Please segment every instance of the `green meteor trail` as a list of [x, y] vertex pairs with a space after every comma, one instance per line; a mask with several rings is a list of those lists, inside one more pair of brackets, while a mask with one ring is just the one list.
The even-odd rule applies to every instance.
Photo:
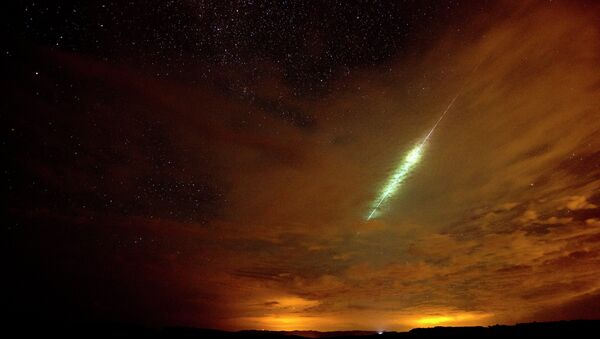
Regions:
[[371, 210], [366, 219], [367, 221], [372, 219], [379, 210], [383, 202], [388, 198], [395, 194], [408, 175], [421, 159], [426, 143], [438, 125], [453, 105], [456, 100], [460, 95], [460, 91], [451, 101], [440, 117], [428, 133], [403, 159], [395, 169], [392, 175], [380, 191], [378, 196], [373, 205]]
[[483, 60], [482, 58], [473, 69], [458, 91], [456, 95], [450, 102], [433, 126], [426, 135], [402, 160], [393, 172], [391, 176], [382, 188], [371, 206], [371, 210], [366, 219], [368, 221], [372, 219], [379, 212], [382, 205], [386, 200], [395, 194], [413, 169], [419, 162], [423, 154], [426, 143], [442, 120], [452, 107], [467, 83], [470, 77], [474, 75]]
[[418, 163], [422, 155], [424, 143], [421, 143], [416, 146], [408, 153], [381, 191], [376, 204], [367, 218], [367, 220], [371, 220], [374, 215], [378, 210], [381, 204], [385, 201], [387, 197], [395, 193], [401, 184], [410, 172], [413, 167]]

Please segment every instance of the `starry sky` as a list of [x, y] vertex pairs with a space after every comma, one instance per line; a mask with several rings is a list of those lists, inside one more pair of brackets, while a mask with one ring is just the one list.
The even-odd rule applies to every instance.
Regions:
[[[5, 211], [2, 223], [6, 241], [3, 308], [16, 320], [73, 323], [123, 322], [153, 326], [179, 325], [227, 329], [403, 330], [434, 325], [476, 325], [600, 317], [600, 6], [593, 1], [136, 1], [91, 1], [21, 1], [4, 5], [2, 60], [2, 179]], [[363, 218], [400, 159], [423, 137], [458, 93], [455, 103], [429, 140], [422, 158], [376, 219]]]

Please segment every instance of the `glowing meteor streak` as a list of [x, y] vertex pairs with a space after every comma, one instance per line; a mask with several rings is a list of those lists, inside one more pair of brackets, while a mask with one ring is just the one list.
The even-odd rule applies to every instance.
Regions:
[[382, 189], [376, 203], [366, 220], [370, 220], [383, 202], [385, 201], [387, 197], [395, 193], [401, 184], [409, 174], [411, 169], [416, 165], [422, 156], [422, 152], [426, 138], [424, 140], [410, 151], [397, 168], [394, 173]]
[[[455, 96], [448, 105], [431, 129], [426, 135], [403, 159], [396, 168], [390, 178], [381, 189], [377, 198], [372, 206], [372, 209], [366, 219], [367, 221], [372, 219], [375, 214], [380, 208], [387, 198], [395, 194], [401, 185], [420, 160], [422, 156], [426, 143], [444, 117], [450, 110], [461, 93], [467, 81], [465, 81]], [[471, 76], [477, 69], [481, 62], [481, 60], [475, 67], [471, 73]]]

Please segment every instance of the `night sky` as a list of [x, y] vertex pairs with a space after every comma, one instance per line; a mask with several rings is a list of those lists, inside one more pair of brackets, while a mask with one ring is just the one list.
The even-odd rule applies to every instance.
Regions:
[[[93, 1], [17, 1], [3, 5], [1, 64], [1, 135], [4, 217], [3, 307], [14, 321], [54, 323], [124, 323], [151, 326], [179, 325], [225, 329], [401, 330], [438, 325], [478, 325], [600, 317], [600, 4], [594, 1], [158, 1]], [[427, 142], [420, 160], [372, 219], [364, 218], [405, 155], [425, 136], [454, 98], [454, 103]]]

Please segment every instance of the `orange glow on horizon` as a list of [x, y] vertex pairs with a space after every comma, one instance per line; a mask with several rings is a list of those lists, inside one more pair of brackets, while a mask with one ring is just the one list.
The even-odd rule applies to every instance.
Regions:
[[454, 319], [452, 318], [454, 317], [444, 316], [432, 316], [428, 317], [424, 317], [416, 321], [420, 324], [425, 325], [437, 325], [442, 323], [446, 323]]
[[[332, 331], [349, 328], [370, 331], [406, 331], [415, 328], [442, 326], [473, 326], [486, 325], [486, 322], [494, 317], [494, 313], [471, 311], [466, 311], [444, 308], [430, 309], [413, 310], [407, 313], [385, 312], [366, 313], [362, 312], [346, 312], [315, 315], [309, 312], [291, 312], [271, 313], [260, 316], [255, 316], [236, 318], [236, 323], [240, 325], [237, 329], [259, 329], [273, 331], [311, 330]], [[360, 327], [355, 326], [360, 323]]]
[[247, 317], [240, 319], [242, 322], [246, 323], [248, 329], [259, 328], [264, 330], [279, 331], [306, 330], [311, 330], [324, 327], [322, 326], [329, 321], [326, 318], [297, 315], [284, 315], [268, 315], [260, 317]]
[[477, 325], [481, 325], [481, 321], [486, 318], [493, 316], [493, 314], [485, 313], [463, 312], [459, 312], [452, 314], [437, 314], [424, 316], [417, 318], [414, 322], [418, 327], [429, 326], [438, 326], [442, 325], [447, 326], [460, 326]]

